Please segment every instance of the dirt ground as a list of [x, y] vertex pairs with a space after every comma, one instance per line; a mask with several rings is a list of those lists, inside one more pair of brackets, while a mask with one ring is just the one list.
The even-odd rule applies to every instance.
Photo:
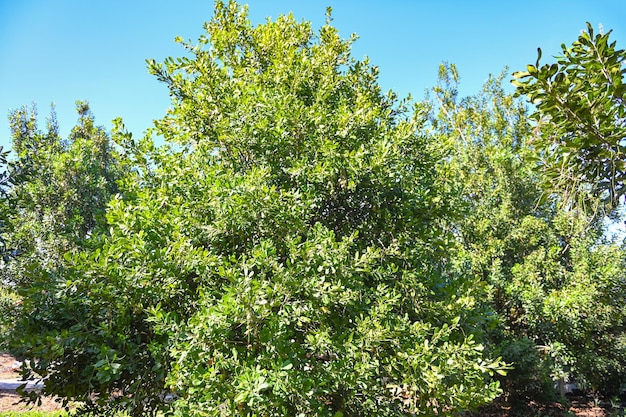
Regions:
[[575, 416], [582, 417], [602, 417], [623, 416], [623, 410], [597, 406], [591, 401], [584, 399], [580, 399], [572, 398], [568, 407], [558, 403], [550, 405], [541, 405], [530, 404], [525, 409], [515, 409], [509, 406], [498, 404], [488, 406], [476, 413], [471, 414], [471, 417], [526, 417], [530, 416], [555, 417], [571, 417]]
[[0, 379], [5, 380], [18, 378], [20, 376], [16, 373], [19, 369], [19, 365], [13, 357], [5, 353], [0, 353]]
[[[606, 417], [622, 415], [616, 410], [595, 406], [593, 402], [587, 399], [579, 399], [573, 398], [569, 407], [565, 407], [560, 404], [555, 404], [551, 406], [535, 406], [531, 404], [528, 409], [522, 412], [503, 405], [493, 405], [488, 407], [473, 415], [473, 417], [520, 417], [524, 415], [529, 416], [543, 416], [564, 417], [573, 415], [583, 417]], [[62, 409], [60, 403], [56, 402], [52, 399], [44, 399], [41, 405], [36, 407], [30, 406], [23, 403], [19, 403], [20, 397], [14, 390], [0, 390], [0, 412], [11, 411], [22, 411], [32, 409], [44, 411], [53, 411]], [[19, 378], [19, 365], [13, 357], [7, 354], [0, 353], [0, 380], [13, 380]]]
[[[27, 405], [23, 402], [19, 402], [21, 398], [14, 390], [0, 390], [0, 412], [13, 411], [24, 411], [32, 409], [44, 411], [53, 411], [62, 409], [60, 403], [56, 402], [52, 399], [46, 399], [42, 400], [42, 404], [38, 406]], [[7, 354], [0, 353], [0, 380], [12, 380], [19, 379], [19, 365], [13, 357]]]

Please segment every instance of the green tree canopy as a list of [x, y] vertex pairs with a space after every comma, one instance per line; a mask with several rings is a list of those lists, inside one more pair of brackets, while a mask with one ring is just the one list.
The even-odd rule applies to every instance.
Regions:
[[497, 315], [499, 323], [489, 334], [491, 343], [514, 368], [503, 380], [509, 400], [548, 400], [555, 380], [574, 379], [599, 392], [612, 395], [626, 380], [626, 333], [624, 308], [624, 247], [606, 238], [603, 220], [581, 210], [571, 210], [556, 203], [557, 195], [544, 199], [540, 198], [545, 191], [541, 170], [535, 169], [539, 151], [535, 146], [533, 130], [526, 107], [503, 89], [502, 84], [505, 74], [490, 78], [480, 93], [467, 97], [457, 98], [459, 76], [454, 65], [441, 67], [440, 83], [434, 90], [434, 113], [432, 124], [448, 154], [442, 165], [456, 192], [456, 204], [466, 212], [455, 225], [465, 250], [463, 256], [490, 289], [486, 302]]
[[0, 167], [2, 167], [2, 171], [0, 173], [0, 258], [5, 261], [10, 257], [11, 248], [7, 247], [6, 236], [8, 224], [8, 218], [10, 211], [10, 202], [8, 196], [9, 190], [16, 180], [19, 174], [14, 165], [9, 163], [8, 159], [9, 151], [0, 147]]
[[60, 265], [65, 254], [82, 247], [87, 239], [105, 225], [105, 209], [110, 197], [118, 191], [116, 181], [122, 174], [114, 155], [109, 138], [102, 128], [94, 126], [94, 119], [86, 102], [77, 102], [78, 122], [65, 141], [59, 137], [54, 110], [48, 122], [47, 133], [38, 130], [36, 109], [24, 107], [11, 113], [10, 117], [15, 167], [19, 168], [23, 174], [21, 180], [16, 182], [9, 192], [14, 205], [9, 223], [11, 227], [10, 244], [18, 252], [20, 261], [9, 264], [5, 272], [10, 276], [9, 281], [18, 285], [28, 274], [27, 270], [16, 271], [30, 262], [52, 267]]
[[[11, 256], [0, 270], [3, 288], [12, 304], [4, 305], [3, 324], [6, 332], [5, 341], [12, 353], [21, 359], [29, 359], [24, 363], [23, 376], [27, 378], [43, 377], [48, 385], [57, 385], [67, 392], [75, 392], [74, 378], [65, 371], [70, 366], [82, 366], [80, 351], [63, 351], [62, 344], [51, 335], [58, 335], [61, 330], [67, 335], [67, 323], [81, 315], [80, 311], [61, 310], [54, 306], [55, 290], [70, 257], [89, 248], [98, 241], [100, 235], [108, 233], [105, 215], [106, 206], [112, 195], [118, 192], [117, 180], [123, 176], [126, 168], [119, 160], [104, 129], [94, 125], [94, 119], [86, 102], [76, 102], [79, 120], [67, 139], [60, 139], [53, 111], [45, 133], [38, 129], [36, 109], [24, 107], [10, 113], [14, 158], [12, 164], [23, 173], [6, 192], [11, 204], [6, 216], [7, 228], [4, 234], [6, 244], [11, 250]], [[65, 363], [54, 362], [59, 355], [64, 355]], [[47, 368], [54, 368], [59, 371], [52, 376]]]

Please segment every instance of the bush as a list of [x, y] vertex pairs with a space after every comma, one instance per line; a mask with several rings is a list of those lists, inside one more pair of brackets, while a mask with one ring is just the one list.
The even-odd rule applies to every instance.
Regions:
[[551, 375], [550, 360], [544, 355], [540, 355], [536, 343], [526, 338], [518, 340], [505, 340], [500, 348], [503, 361], [513, 366], [501, 380], [503, 389], [507, 394], [507, 400], [511, 403], [517, 405], [535, 401], [542, 403], [548, 403], [554, 401], [558, 398]]

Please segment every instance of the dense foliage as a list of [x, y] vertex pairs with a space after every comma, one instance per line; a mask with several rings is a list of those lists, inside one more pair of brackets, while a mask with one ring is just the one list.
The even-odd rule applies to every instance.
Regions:
[[[11, 171], [10, 173], [7, 157], [9, 152], [0, 147], [0, 164], [3, 170], [0, 174], [0, 198], [1, 196], [0, 204], [2, 204], [0, 213], [1, 213], [2, 218], [0, 218], [0, 231], [4, 232], [6, 225], [6, 220], [5, 216], [8, 215], [10, 209], [7, 197], [7, 192], [11, 185], [12, 180]], [[0, 244], [0, 252], [4, 258], [6, 257], [8, 250], [3, 235]]]
[[[27, 359], [23, 371], [24, 378], [43, 377], [45, 384], [44, 394], [57, 394], [65, 397], [83, 399], [93, 389], [71, 373], [79, 371], [86, 375], [92, 372], [86, 359], [90, 353], [80, 346], [81, 340], [90, 338], [78, 326], [70, 336], [67, 327], [76, 326], [79, 320], [90, 319], [79, 310], [69, 308], [58, 301], [64, 297], [59, 288], [63, 285], [71, 286], [75, 296], [83, 297], [86, 292], [77, 293], [65, 269], [71, 257], [97, 244], [99, 236], [106, 233], [105, 209], [109, 200], [118, 190], [116, 181], [124, 175], [123, 165], [117, 161], [108, 137], [102, 128], [96, 127], [87, 103], [77, 102], [79, 121], [67, 140], [60, 139], [53, 112], [45, 133], [37, 129], [37, 117], [34, 109], [23, 108], [13, 112], [10, 117], [15, 159], [12, 163], [23, 171], [22, 178], [10, 189], [8, 197], [13, 205], [7, 216], [8, 231], [4, 235], [12, 256], [1, 268], [5, 298], [14, 302], [13, 310], [4, 314], [11, 322], [7, 344], [11, 351], [21, 359]], [[87, 286], [89, 277], [81, 277]], [[106, 342], [98, 340], [104, 347]]]
[[[136, 141], [117, 119], [111, 136], [95, 125], [87, 103], [77, 102], [79, 121], [66, 140], [60, 139], [53, 115], [42, 133], [33, 109], [23, 108], [10, 115], [15, 159], [0, 181], [5, 259], [1, 266], [3, 324], [10, 350], [24, 360], [23, 375], [44, 382], [43, 394], [84, 402], [81, 414], [148, 416], [350, 416], [455, 415], [494, 400], [503, 390], [510, 401], [550, 395], [555, 380], [578, 380], [593, 389], [612, 394], [626, 383], [624, 247], [608, 239], [599, 213], [560, 202], [569, 196], [546, 192], [547, 160], [564, 164], [584, 161], [552, 145], [559, 137], [583, 152], [587, 140], [554, 115], [544, 89], [585, 95], [584, 89], [555, 89], [573, 73], [564, 60], [562, 69], [540, 68], [518, 76], [520, 89], [537, 99], [541, 123], [535, 126], [525, 106], [502, 88], [503, 75], [489, 80], [480, 94], [458, 98], [458, 75], [453, 65], [441, 66], [439, 83], [424, 102], [414, 103], [380, 91], [377, 68], [351, 57], [353, 39], [343, 40], [332, 25], [329, 9], [326, 24], [317, 30], [289, 15], [255, 26], [237, 3], [217, 1], [213, 18], [196, 44], [177, 39], [186, 51], [184, 57], [148, 62], [149, 70], [168, 87], [173, 106], [146, 136]], [[573, 59], [599, 43], [610, 56], [622, 53], [591, 32], [566, 56]], [[607, 187], [602, 179], [587, 192], [587, 204], [607, 195], [613, 207], [622, 187]], [[610, 99], [603, 121], [613, 118], [616, 138], [624, 115], [620, 102]], [[594, 183], [590, 173], [583, 172], [581, 182]], [[592, 58], [579, 59], [590, 69]], [[155, 146], [154, 134], [165, 142]]]
[[[10, 196], [10, 191], [12, 186], [23, 177], [22, 170], [18, 169], [14, 164], [8, 161], [9, 152], [0, 147], [0, 166], [2, 170], [0, 173], [0, 263], [3, 264], [9, 261], [13, 254], [12, 249], [7, 241], [7, 236], [10, 231], [10, 226], [9, 219], [13, 206]], [[0, 285], [0, 316], [6, 319], [0, 321], [0, 347], [3, 351], [7, 349], [7, 335], [11, 325], [12, 310], [13, 305], [17, 300], [14, 293], [4, 285]]]
[[592, 26], [587, 22], [587, 28], [569, 48], [562, 44], [563, 55], [557, 58], [557, 63], [540, 65], [541, 48], [536, 64], [527, 66], [527, 70], [515, 73], [513, 82], [517, 87], [519, 94], [526, 95], [536, 107], [534, 118], [537, 123], [535, 146], [542, 149], [540, 160], [551, 187], [559, 190], [570, 204], [585, 202], [588, 194], [599, 197], [611, 208], [615, 207], [626, 191], [626, 162], [624, 158], [626, 129], [626, 109], [624, 101], [626, 86], [623, 81], [625, 72], [626, 51], [616, 48], [616, 42], [609, 42], [610, 32], [594, 34]]
[[439, 152], [419, 130], [424, 118], [419, 108], [410, 113], [390, 94], [382, 94], [376, 82], [376, 69], [349, 57], [351, 41], [342, 41], [329, 23], [316, 35], [307, 23], [297, 23], [290, 15], [254, 28], [235, 3], [217, 5], [215, 18], [206, 26], [209, 36], [197, 46], [186, 45], [194, 59], [152, 64], [153, 71], [170, 86], [175, 109], [159, 124], [165, 137], [174, 139], [186, 149], [176, 158], [181, 168], [167, 179], [169, 199], [186, 208], [182, 224], [193, 248], [202, 248], [205, 257], [196, 309], [186, 323], [158, 309], [164, 329], [174, 336], [171, 351], [176, 362], [168, 381], [182, 397], [174, 406], [181, 415], [224, 414], [265, 415], [353, 415], [430, 413], [467, 408], [492, 399], [497, 393], [496, 385], [484, 379], [497, 364], [484, 358], [472, 332], [479, 331], [481, 317], [475, 314], [476, 299], [472, 283], [450, 264], [451, 243], [438, 222], [454, 210], [443, 199], [433, 167]]
[[[169, 145], [156, 149], [148, 138], [137, 143], [121, 130], [113, 135], [120, 146], [117, 164], [98, 163], [95, 167], [133, 167], [114, 184], [121, 189], [81, 190], [76, 187], [108, 184], [108, 170], [67, 185], [54, 182], [54, 165], [41, 163], [46, 182], [35, 177], [17, 189], [48, 197], [46, 186], [62, 188], [64, 200], [25, 206], [22, 212], [53, 220], [59, 209], [64, 218], [50, 223], [61, 228], [46, 234], [60, 241], [50, 257], [29, 259], [28, 280], [15, 281], [23, 301], [13, 347], [28, 360], [26, 371], [42, 376], [46, 393], [83, 401], [95, 412], [124, 408], [132, 415], [147, 415], [162, 409], [180, 415], [394, 415], [431, 414], [474, 408], [498, 396], [498, 383], [489, 378], [502, 364], [486, 355], [480, 342], [484, 320], [479, 299], [482, 289], [453, 258], [457, 244], [442, 224], [457, 213], [434, 166], [441, 156], [432, 137], [421, 132], [427, 116], [419, 105], [412, 111], [391, 93], [383, 94], [377, 83], [377, 69], [350, 56], [351, 40], [342, 40], [329, 21], [316, 34], [308, 24], [287, 16], [254, 28], [238, 4], [217, 2], [214, 17], [197, 45], [183, 44], [192, 55], [160, 64], [150, 61], [150, 69], [169, 87], [174, 107], [156, 126]], [[94, 222], [77, 210], [92, 199], [73, 201], [72, 196], [95, 196], [98, 190], [113, 196], [103, 220], [99, 206], [88, 207]], [[169, 390], [179, 399], [170, 406], [163, 400]], [[77, 162], [75, 167], [89, 167], [94, 158]], [[47, 149], [34, 155], [60, 157]], [[59, 156], [73, 154], [71, 146]], [[51, 211], [38, 214], [39, 206]]]
[[433, 90], [437, 112], [433, 124], [443, 143], [449, 146], [449, 157], [444, 165], [449, 177], [457, 179], [456, 204], [465, 208], [466, 212], [458, 226], [467, 257], [473, 269], [490, 287], [489, 304], [498, 316], [499, 324], [489, 334], [493, 346], [514, 368], [503, 381], [508, 395], [522, 399], [550, 398], [553, 380], [575, 380], [606, 393], [615, 393], [626, 380], [626, 336], [624, 302], [625, 289], [623, 247], [606, 239], [604, 223], [578, 210], [566, 210], [554, 199], [540, 199], [544, 191], [542, 180], [534, 165], [538, 150], [533, 147], [533, 130], [525, 107], [501, 87], [502, 77], [490, 79], [478, 95], [462, 98], [456, 97], [458, 77], [454, 66], [442, 67], [440, 85]]

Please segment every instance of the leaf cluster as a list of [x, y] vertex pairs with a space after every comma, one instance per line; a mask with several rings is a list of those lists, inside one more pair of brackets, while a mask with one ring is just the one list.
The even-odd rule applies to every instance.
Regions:
[[517, 94], [527, 96], [537, 109], [533, 116], [537, 124], [534, 144], [542, 150], [540, 161], [552, 186], [561, 191], [568, 202], [584, 201], [589, 194], [600, 197], [610, 209], [615, 208], [625, 191], [624, 139], [626, 131], [626, 112], [623, 98], [626, 87], [622, 81], [626, 72], [624, 66], [626, 51], [616, 48], [616, 42], [609, 42], [611, 32], [594, 34], [592, 26], [587, 22], [587, 28], [569, 48], [562, 44], [563, 55], [558, 57], [556, 63], [540, 65], [541, 48], [535, 65], [527, 65], [527, 71], [515, 72], [513, 83], [517, 88]]

